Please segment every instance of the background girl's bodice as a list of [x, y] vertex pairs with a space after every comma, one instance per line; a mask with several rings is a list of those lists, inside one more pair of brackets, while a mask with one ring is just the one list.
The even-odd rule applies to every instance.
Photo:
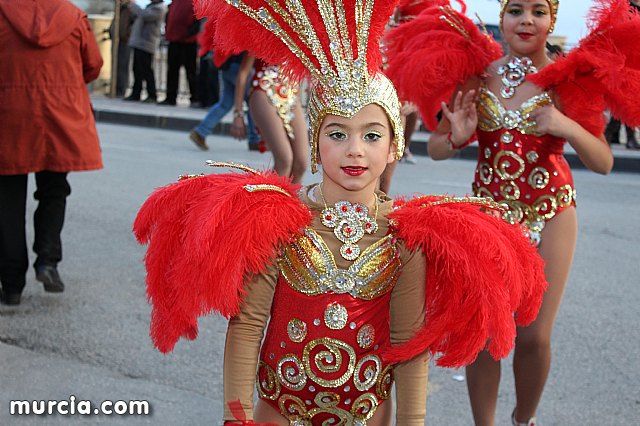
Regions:
[[479, 152], [473, 187], [475, 196], [486, 196], [508, 205], [509, 209], [505, 216], [512, 223], [524, 223], [532, 229], [541, 228], [541, 224], [550, 219], [561, 210], [575, 204], [575, 192], [570, 168], [563, 155], [564, 140], [548, 135], [537, 135], [535, 124], [528, 114], [537, 108], [551, 104], [551, 99], [546, 92], [528, 99], [516, 110], [507, 110], [496, 95], [485, 87], [480, 88], [478, 104], [478, 130]]

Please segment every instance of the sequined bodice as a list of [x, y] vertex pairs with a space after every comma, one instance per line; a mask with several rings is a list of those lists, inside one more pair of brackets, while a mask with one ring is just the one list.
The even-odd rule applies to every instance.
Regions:
[[381, 295], [389, 291], [398, 279], [401, 267], [394, 238], [390, 235], [382, 238], [366, 249], [353, 263], [347, 270], [338, 268], [333, 254], [321, 236], [311, 228], [307, 228], [302, 236], [286, 248], [279, 262], [280, 269], [288, 284], [295, 290], [308, 295], [315, 295], [330, 292], [338, 294], [347, 293], [353, 297], [368, 300]]
[[521, 104], [519, 108], [515, 110], [507, 110], [502, 103], [494, 93], [485, 87], [481, 87], [479, 92], [478, 107], [478, 126], [481, 130], [488, 131], [493, 131], [503, 128], [510, 130], [516, 130], [524, 134], [531, 134], [541, 136], [536, 132], [535, 123], [529, 118], [529, 114], [535, 109], [552, 103], [550, 96], [546, 92], [532, 97]]
[[477, 133], [479, 144], [478, 160], [473, 187], [474, 195], [491, 198], [509, 207], [503, 217], [513, 223], [522, 223], [529, 228], [533, 243], [537, 244], [545, 221], [549, 220], [559, 212], [575, 203], [575, 194], [570, 168], [563, 155], [563, 148], [565, 141], [550, 135], [541, 135], [536, 131], [535, 122], [528, 116], [533, 110], [551, 104], [552, 100], [546, 92], [526, 100], [517, 110], [507, 110], [495, 94], [485, 87], [481, 87], [477, 106], [479, 119]]
[[388, 221], [382, 216], [391, 210], [391, 201], [382, 201], [377, 232], [366, 234], [358, 244], [364, 249], [354, 261], [348, 260], [340, 254], [341, 241], [337, 239], [333, 229], [322, 224], [320, 215], [315, 216], [311, 226], [307, 228], [281, 252], [278, 262], [279, 274], [272, 305], [270, 321], [261, 351], [257, 375], [257, 389], [261, 399], [271, 405], [290, 421], [290, 425], [303, 426], [336, 424], [362, 426], [372, 417], [381, 403], [388, 398], [393, 382], [393, 368], [383, 360], [381, 354], [390, 347], [390, 300], [392, 291], [401, 273], [402, 267], [398, 242], [388, 231]]

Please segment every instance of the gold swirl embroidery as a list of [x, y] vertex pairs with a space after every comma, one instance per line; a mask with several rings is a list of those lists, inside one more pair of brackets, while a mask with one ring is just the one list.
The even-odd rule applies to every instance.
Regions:
[[280, 381], [284, 386], [290, 389], [299, 391], [305, 387], [307, 381], [307, 377], [299, 359], [294, 354], [288, 354], [279, 360], [277, 368], [277, 374]]
[[486, 185], [490, 184], [493, 178], [493, 169], [489, 163], [483, 161], [479, 164], [478, 164], [477, 168], [480, 180]]
[[[275, 372], [269, 365], [262, 361], [259, 360], [256, 384], [259, 395], [261, 398], [269, 400], [275, 400], [279, 397], [281, 390], [280, 383]], [[261, 380], [260, 375], [261, 371], [266, 372], [266, 378]]]
[[[545, 195], [538, 197], [531, 207], [535, 213], [536, 216], [546, 221], [552, 218], [556, 214], [557, 210], [557, 203], [556, 199], [554, 195]], [[529, 223], [535, 221], [528, 217]]]
[[550, 174], [545, 168], [541, 167], [535, 167], [530, 173], [528, 178], [528, 182], [531, 187], [535, 189], [542, 189], [546, 187], [549, 182], [550, 178]]
[[[354, 372], [356, 361], [356, 355], [354, 349], [344, 342], [330, 338], [319, 338], [308, 343], [303, 350], [303, 363], [307, 376], [315, 382], [325, 387], [334, 388], [342, 385], [347, 382]], [[342, 376], [336, 379], [326, 379], [319, 377], [312, 368], [313, 367], [321, 373], [328, 373], [340, 370], [343, 362], [343, 357], [341, 351], [346, 352], [347, 360], [346, 371]], [[315, 355], [313, 365], [310, 358], [310, 354], [314, 348], [321, 345], [328, 349]], [[334, 357], [327, 359], [327, 352]]]
[[503, 197], [507, 200], [517, 200], [520, 196], [520, 190], [517, 184], [513, 181], [506, 181], [500, 185], [500, 191]]
[[568, 183], [558, 189], [556, 196], [557, 203], [559, 207], [564, 208], [572, 204], [572, 203], [576, 198], [576, 191]]
[[[379, 357], [375, 355], [369, 354], [359, 360], [356, 366], [353, 380], [356, 387], [359, 391], [365, 391], [370, 389], [377, 382], [381, 369], [381, 362]], [[365, 379], [361, 381], [361, 375]], [[365, 366], [365, 364], [370, 364]]]
[[351, 413], [354, 417], [362, 419], [366, 421], [370, 419], [374, 415], [376, 410], [377, 410], [378, 402], [376, 398], [373, 394], [367, 393], [366, 394], [360, 395], [354, 402], [351, 409]]
[[383, 400], [387, 400], [390, 396], [393, 383], [393, 365], [387, 365], [379, 376], [378, 381], [376, 384], [376, 392], [377, 396]]
[[320, 408], [324, 408], [323, 409], [336, 407], [340, 402], [341, 399], [339, 394], [331, 392], [319, 392], [314, 399], [315, 404]]
[[283, 394], [278, 400], [278, 405], [282, 414], [286, 415], [288, 419], [292, 422], [296, 420], [301, 421], [300, 425], [311, 425], [311, 422], [305, 422], [305, 420], [308, 416], [308, 412], [304, 403], [300, 398], [292, 395], [287, 394]]
[[[514, 180], [518, 178], [522, 174], [525, 169], [525, 164], [524, 160], [514, 153], [510, 151], [501, 151], [496, 154], [494, 161], [494, 168], [498, 176], [503, 180]], [[508, 169], [512, 168], [512, 163], [508, 159], [502, 160], [504, 156], [512, 159], [516, 162], [518, 167], [515, 172], [509, 172]]]

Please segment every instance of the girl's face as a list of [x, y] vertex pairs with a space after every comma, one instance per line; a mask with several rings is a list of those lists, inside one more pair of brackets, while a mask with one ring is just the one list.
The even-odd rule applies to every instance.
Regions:
[[502, 29], [503, 35], [510, 48], [512, 54], [520, 56], [529, 56], [544, 50], [551, 24], [551, 12], [550, 7], [546, 0], [511, 0], [507, 5], [503, 18]]
[[376, 188], [378, 180], [388, 164], [394, 161], [394, 145], [392, 141], [393, 132], [388, 117], [382, 108], [375, 104], [369, 104], [361, 109], [353, 118], [345, 118], [333, 115], [327, 115], [322, 122], [319, 134], [319, 147], [320, 161], [322, 165], [325, 195], [335, 202], [342, 198], [354, 202], [369, 202]]

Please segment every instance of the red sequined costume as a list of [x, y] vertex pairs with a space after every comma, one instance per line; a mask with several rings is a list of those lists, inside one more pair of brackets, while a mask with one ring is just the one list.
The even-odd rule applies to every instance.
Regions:
[[[330, 211], [317, 201], [316, 184], [303, 190], [273, 173], [259, 173], [246, 168], [249, 174], [223, 174], [193, 177], [157, 190], [143, 205], [133, 227], [139, 241], [150, 244], [146, 256], [148, 294], [153, 304], [151, 334], [156, 346], [164, 352], [170, 351], [180, 337], [197, 337], [197, 317], [215, 311], [230, 318], [225, 351], [225, 405], [238, 400], [250, 420], [256, 382], [259, 395], [294, 425], [332, 424], [364, 425], [389, 396], [395, 375], [398, 425], [423, 425], [425, 413], [427, 354], [439, 355], [438, 364], [456, 367], [470, 363], [485, 346], [495, 357], [506, 357], [513, 345], [516, 324], [529, 324], [537, 315], [545, 285], [542, 262], [517, 228], [481, 210], [492, 211], [497, 207], [486, 200], [443, 197], [419, 197], [408, 202], [392, 201], [380, 193], [375, 221], [362, 206], [339, 202]], [[337, 239], [337, 234], [363, 236], [356, 244], [363, 250], [351, 261], [353, 247]], [[225, 421], [237, 418], [225, 407]], [[498, 257], [505, 260], [501, 265], [489, 261]]]
[[544, 92], [523, 102], [517, 110], [507, 110], [499, 98], [485, 85], [483, 75], [490, 64], [502, 56], [501, 49], [489, 35], [480, 31], [474, 23], [464, 15], [465, 7], [462, 1], [462, 13], [450, 7], [448, 0], [437, 0], [432, 6], [424, 10], [413, 20], [392, 31], [385, 39], [388, 59], [387, 73], [394, 82], [400, 96], [418, 104], [425, 123], [432, 131], [437, 127], [436, 118], [441, 102], [448, 102], [459, 85], [475, 77], [481, 80], [477, 105], [479, 123], [476, 135], [479, 143], [478, 161], [473, 186], [474, 195], [491, 198], [510, 207], [504, 216], [513, 223], [520, 222], [528, 227], [534, 244], [538, 243], [544, 223], [562, 210], [575, 205], [576, 194], [569, 166], [562, 154], [565, 141], [552, 136], [538, 134], [527, 114], [535, 109], [558, 101], [564, 113], [594, 135], [600, 137], [604, 128], [604, 110], [608, 109], [625, 122], [635, 126], [640, 125], [640, 101], [635, 94], [640, 88], [640, 54], [631, 40], [640, 35], [640, 16], [630, 10], [626, 0], [598, 0], [590, 15], [590, 33], [569, 54], [526, 78], [540, 87]]
[[294, 139], [294, 133], [291, 125], [294, 115], [294, 107], [298, 97], [298, 89], [290, 84], [284, 81], [280, 74], [277, 66], [269, 65], [257, 57], [254, 63], [254, 72], [250, 88], [250, 95], [254, 90], [259, 90], [265, 92], [272, 105], [275, 107], [278, 114], [282, 121], [286, 131], [290, 139]]
[[535, 109], [550, 104], [552, 99], [546, 92], [524, 101], [517, 110], [509, 110], [504, 107], [500, 99], [484, 84], [480, 89], [477, 103], [478, 119], [477, 137], [479, 144], [478, 159], [473, 186], [474, 196], [489, 197], [508, 206], [509, 210], [504, 215], [511, 223], [523, 223], [530, 231], [532, 239], [538, 239], [545, 222], [561, 211], [575, 204], [575, 192], [570, 168], [563, 154], [563, 147], [566, 141], [549, 135], [541, 135], [536, 132], [535, 125], [528, 118], [528, 114]]

